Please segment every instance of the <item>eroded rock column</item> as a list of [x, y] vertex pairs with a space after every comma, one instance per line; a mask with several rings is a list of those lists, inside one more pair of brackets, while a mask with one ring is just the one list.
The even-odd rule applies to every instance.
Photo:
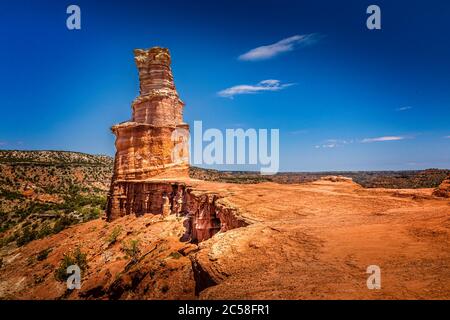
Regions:
[[163, 209], [167, 212], [167, 204], [164, 208], [163, 195], [172, 192], [170, 182], [165, 188], [161, 184], [155, 184], [156, 179], [177, 180], [188, 177], [189, 161], [187, 143], [189, 128], [187, 124], [183, 122], [183, 111], [184, 103], [180, 100], [174, 84], [171, 66], [171, 59], [168, 49], [157, 47], [146, 50], [138, 49], [134, 50], [135, 60], [139, 73], [140, 89], [140, 94], [132, 104], [132, 119], [112, 127], [112, 131], [116, 137], [116, 151], [114, 169], [106, 214], [109, 221], [126, 214], [142, 214], [146, 213], [163, 214]]

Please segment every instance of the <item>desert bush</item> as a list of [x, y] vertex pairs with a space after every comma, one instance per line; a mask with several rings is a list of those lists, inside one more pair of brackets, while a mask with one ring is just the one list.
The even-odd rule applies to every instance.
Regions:
[[38, 232], [38, 238], [41, 239], [49, 235], [51, 235], [53, 230], [52, 229], [48, 223], [44, 223], [41, 227]]
[[24, 197], [21, 193], [12, 191], [9, 191], [4, 189], [0, 189], [0, 196], [8, 200], [14, 200], [23, 199]]
[[25, 227], [21, 235], [17, 238], [16, 243], [18, 246], [22, 246], [36, 239], [37, 239], [37, 234], [38, 234], [36, 230], [32, 230], [28, 225], [27, 227]]
[[180, 253], [176, 251], [171, 253], [170, 253], [169, 257], [173, 258], [174, 259], [178, 259], [182, 257], [182, 253], [181, 255]]
[[77, 265], [80, 269], [83, 274], [88, 267], [87, 260], [87, 254], [81, 251], [80, 247], [77, 247], [73, 252], [69, 252], [64, 255], [58, 267], [55, 271], [55, 278], [59, 281], [66, 281], [69, 275], [67, 273], [67, 268], [72, 265]]
[[128, 244], [124, 242], [122, 244], [122, 249], [125, 254], [130, 258], [132, 262], [137, 262], [139, 257], [140, 252], [139, 241], [137, 240], [130, 240]]
[[99, 218], [102, 212], [103, 211], [99, 208], [95, 207], [84, 207], [82, 211], [81, 209], [81, 212], [83, 216], [83, 221], [88, 221], [93, 220]]
[[107, 240], [108, 245], [112, 245], [112, 244], [116, 243], [117, 239], [121, 232], [122, 231], [121, 226], [117, 226], [113, 229], [112, 233], [109, 236]]
[[48, 249], [45, 249], [41, 251], [37, 254], [36, 258], [38, 261], [42, 261], [46, 259], [47, 259], [48, 255], [52, 250], [51, 248], [46, 248]]
[[72, 218], [65, 216], [63, 216], [57, 220], [53, 227], [53, 233], [58, 233], [71, 225], [76, 223], [76, 220]]

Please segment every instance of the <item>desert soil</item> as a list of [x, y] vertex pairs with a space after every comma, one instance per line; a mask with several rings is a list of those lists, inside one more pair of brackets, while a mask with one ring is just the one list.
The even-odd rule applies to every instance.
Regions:
[[[274, 183], [246, 184], [234, 184], [194, 181], [197, 189], [218, 193], [239, 210], [239, 214], [251, 224], [219, 234], [197, 245], [179, 241], [184, 232], [183, 219], [171, 216], [162, 220], [159, 216], [125, 217], [109, 223], [100, 219], [72, 227], [53, 236], [32, 242], [21, 248], [6, 248], [2, 251], [3, 266], [0, 272], [0, 298], [37, 299], [243, 299], [450, 299], [450, 200], [431, 196], [433, 189], [366, 189], [351, 181], [322, 181], [291, 185]], [[76, 292], [66, 292], [64, 283], [56, 281], [53, 275], [64, 253], [79, 245], [87, 254], [89, 268], [83, 276], [82, 288]], [[140, 261], [131, 267], [120, 246], [131, 239], [138, 239], [140, 244]], [[368, 276], [366, 270], [369, 265], [378, 265], [381, 270], [381, 290], [369, 290], [366, 283]], [[115, 244], [108, 244], [108, 237], [119, 225], [122, 231]], [[47, 248], [52, 248], [47, 258], [41, 261], [35, 259], [37, 253]]]

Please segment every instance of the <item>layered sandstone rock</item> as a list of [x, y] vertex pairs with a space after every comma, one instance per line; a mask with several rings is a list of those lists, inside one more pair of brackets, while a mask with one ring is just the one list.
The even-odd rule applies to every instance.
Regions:
[[183, 104], [176, 91], [170, 66], [171, 58], [167, 49], [157, 47], [147, 50], [135, 50], [135, 61], [139, 72], [140, 94], [132, 104], [132, 120], [112, 127], [112, 131], [116, 136], [116, 152], [114, 170], [106, 213], [108, 222], [126, 215], [141, 216], [147, 214], [158, 214], [162, 217], [173, 215], [185, 217], [185, 231], [181, 241], [199, 242], [210, 238], [216, 233], [247, 225], [248, 223], [238, 217], [237, 210], [223, 202], [218, 194], [195, 190], [188, 179], [188, 155], [187, 140], [189, 132], [188, 125], [183, 122], [182, 116]]
[[114, 174], [114, 180], [146, 179], [156, 177], [170, 177], [175, 178], [188, 177], [188, 152], [183, 143], [187, 138], [189, 128], [182, 118], [184, 104], [180, 99], [176, 90], [170, 65], [171, 60], [168, 49], [156, 47], [148, 50], [135, 49], [135, 61], [139, 71], [140, 89], [140, 94], [132, 104], [132, 120], [113, 126], [112, 130], [116, 137], [116, 152]]
[[160, 178], [175, 180], [188, 177], [189, 164], [187, 142], [189, 128], [182, 118], [184, 104], [180, 99], [176, 90], [170, 65], [171, 61], [168, 49], [156, 47], [147, 50], [138, 49], [134, 51], [136, 64], [139, 72], [140, 88], [140, 94], [132, 104], [132, 120], [113, 126], [112, 131], [116, 137], [116, 151], [113, 177], [108, 201], [107, 214], [108, 221], [127, 214], [134, 214], [139, 215], [147, 213], [162, 214], [164, 205], [163, 198], [168, 192], [172, 192], [172, 184], [156, 184], [150, 180]]

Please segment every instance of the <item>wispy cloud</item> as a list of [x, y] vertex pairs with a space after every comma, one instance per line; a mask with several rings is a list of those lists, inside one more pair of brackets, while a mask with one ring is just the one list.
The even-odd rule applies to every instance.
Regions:
[[315, 144], [315, 148], [333, 148], [342, 147], [346, 145], [350, 145], [356, 143], [371, 143], [376, 142], [397, 141], [411, 138], [415, 138], [411, 136], [381, 136], [379, 137], [359, 139], [330, 139], [326, 140], [320, 144], [316, 145]]
[[236, 95], [243, 94], [252, 94], [264, 91], [278, 91], [288, 87], [294, 85], [293, 83], [282, 84], [279, 80], [270, 79], [268, 80], [264, 80], [255, 85], [237, 85], [223, 90], [217, 93], [222, 97], [232, 98]]
[[341, 139], [327, 139], [323, 144], [315, 145], [315, 148], [332, 148], [341, 147], [341, 146], [350, 144], [354, 143], [354, 141], [353, 139], [349, 140]]
[[446, 139], [450, 139], [450, 134], [449, 136], [445, 136], [444, 138]]
[[301, 45], [309, 45], [314, 43], [319, 40], [319, 34], [307, 34], [305, 35], [295, 35], [288, 38], [283, 39], [273, 44], [258, 47], [251, 50], [239, 56], [239, 60], [248, 61], [252, 61], [269, 59], [274, 57], [282, 53], [294, 50], [296, 46]]
[[364, 143], [381, 142], [390, 141], [394, 141], [403, 140], [407, 138], [403, 136], [381, 136], [383, 137], [367, 138], [364, 139], [360, 142]]
[[316, 145], [315, 148], [334, 148], [338, 146], [337, 144], [332, 143], [328, 144]]
[[8, 144], [6, 141], [0, 141], [0, 146], [4, 146]]
[[406, 106], [398, 108], [395, 110], [400, 112], [402, 111], [406, 111], [411, 109], [414, 107], [409, 106]]

